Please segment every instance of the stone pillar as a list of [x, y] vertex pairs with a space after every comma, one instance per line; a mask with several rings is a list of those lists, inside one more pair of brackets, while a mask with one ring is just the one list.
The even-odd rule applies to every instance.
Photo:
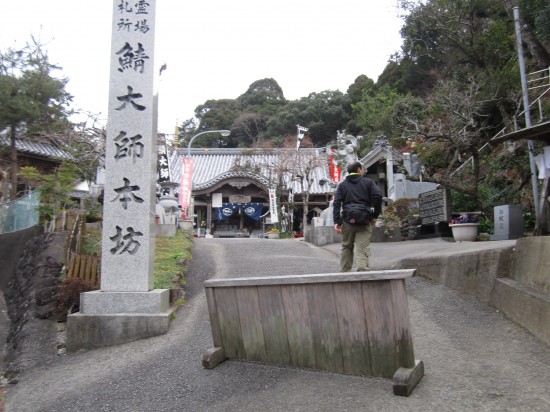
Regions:
[[494, 207], [494, 235], [491, 236], [491, 240], [506, 240], [517, 239], [523, 237], [523, 208], [519, 205], [501, 205]]
[[155, 12], [156, 0], [132, 3], [113, 0], [112, 38], [110, 60], [109, 106], [106, 143], [104, 209], [102, 248], [101, 290], [82, 294], [80, 312], [68, 317], [67, 350], [74, 350], [118, 344], [166, 332], [169, 324], [169, 290], [154, 290], [154, 247], [155, 188], [157, 157], [155, 106], [153, 86], [155, 72], [154, 59]]

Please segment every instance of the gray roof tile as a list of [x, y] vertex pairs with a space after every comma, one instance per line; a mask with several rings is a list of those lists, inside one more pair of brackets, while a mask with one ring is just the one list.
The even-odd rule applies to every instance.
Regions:
[[[72, 156], [53, 143], [44, 141], [37, 141], [29, 139], [24, 139], [18, 138], [16, 141], [16, 149], [21, 152], [45, 157], [52, 158], [58, 158], [66, 160], [72, 159]], [[0, 137], [0, 145], [5, 146], [11, 146], [10, 138], [4, 135]]]
[[[269, 165], [275, 165], [280, 153], [293, 153], [296, 149], [241, 149], [201, 148], [199, 149], [191, 149], [190, 153], [195, 161], [193, 177], [193, 190], [203, 190], [213, 186], [221, 180], [225, 178], [251, 177], [256, 179], [267, 186], [269, 182]], [[333, 189], [329, 184], [320, 185], [319, 181], [331, 182], [328, 157], [322, 149], [300, 149], [298, 154], [305, 160], [321, 156], [325, 159], [323, 167], [319, 167], [314, 170], [313, 183], [309, 194], [317, 194], [332, 193]], [[187, 154], [187, 149], [177, 149], [172, 154], [170, 159], [171, 181], [180, 182], [182, 160]], [[250, 167], [243, 169], [234, 169], [237, 161], [244, 162], [249, 162]], [[294, 193], [301, 193], [302, 189], [299, 182], [293, 182]], [[258, 169], [257, 173], [254, 169], [255, 165]]]

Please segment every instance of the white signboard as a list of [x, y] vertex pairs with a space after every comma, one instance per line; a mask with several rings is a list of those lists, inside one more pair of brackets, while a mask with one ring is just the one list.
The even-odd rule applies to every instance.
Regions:
[[213, 193], [212, 196], [212, 207], [217, 208], [222, 207], [222, 202], [223, 204], [222, 197], [223, 199], [222, 193]]

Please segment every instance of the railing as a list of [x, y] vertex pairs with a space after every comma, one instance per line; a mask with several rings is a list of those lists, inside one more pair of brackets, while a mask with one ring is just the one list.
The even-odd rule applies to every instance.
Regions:
[[[537, 93], [538, 95], [529, 105], [529, 109], [537, 105], [539, 113], [539, 121], [543, 121], [549, 114], [544, 112], [543, 101], [549, 97], [550, 93], [550, 68], [548, 68], [543, 70], [527, 74], [528, 91]], [[495, 140], [509, 133], [525, 128], [524, 124], [519, 124], [518, 119], [525, 115], [525, 109], [520, 113], [513, 116], [513, 130], [510, 130], [510, 126], [506, 126], [491, 138], [491, 140]], [[449, 176], [453, 176], [459, 172], [474, 159], [470, 157]], [[478, 151], [480, 153], [486, 148], [490, 146], [490, 142], [486, 142]], [[515, 147], [512, 143], [512, 152]]]
[[35, 190], [27, 195], [16, 200], [0, 205], [0, 233], [8, 233], [29, 228], [38, 224], [39, 220], [39, 215], [38, 208], [40, 201], [40, 194], [39, 190]]

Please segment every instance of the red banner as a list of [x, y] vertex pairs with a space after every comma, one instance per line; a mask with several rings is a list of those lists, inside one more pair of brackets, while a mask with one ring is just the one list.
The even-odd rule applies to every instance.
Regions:
[[192, 185], [194, 159], [190, 157], [184, 157], [182, 161], [182, 167], [180, 183], [179, 199], [179, 203], [182, 209], [183, 217], [184, 219], [187, 218], [188, 209], [191, 203]]
[[336, 183], [339, 183], [341, 179], [342, 172], [340, 168], [337, 165], [335, 157], [332, 154], [330, 157], [330, 172], [332, 180]]

